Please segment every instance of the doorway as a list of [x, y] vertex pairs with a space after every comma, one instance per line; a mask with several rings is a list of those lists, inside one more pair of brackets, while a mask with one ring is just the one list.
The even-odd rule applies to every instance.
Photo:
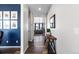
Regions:
[[44, 23], [34, 23], [34, 34], [43, 34], [45, 31], [44, 27]]
[[44, 19], [41, 17], [35, 17], [34, 20], [34, 34], [43, 34], [45, 31], [45, 26]]

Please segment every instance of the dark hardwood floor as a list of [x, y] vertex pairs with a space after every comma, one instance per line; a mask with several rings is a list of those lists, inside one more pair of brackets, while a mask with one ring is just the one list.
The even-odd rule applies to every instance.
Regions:
[[44, 43], [44, 36], [42, 35], [35, 35], [34, 37], [34, 41], [33, 42], [29, 42], [29, 47], [25, 53], [28, 54], [47, 54], [48, 52], [47, 47]]
[[20, 54], [20, 48], [0, 48], [0, 54]]

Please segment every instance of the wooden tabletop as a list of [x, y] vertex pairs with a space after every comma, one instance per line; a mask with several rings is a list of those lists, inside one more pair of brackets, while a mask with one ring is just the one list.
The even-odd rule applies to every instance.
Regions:
[[47, 39], [52, 40], [56, 40], [56, 37], [52, 36], [54, 35], [46, 34]]

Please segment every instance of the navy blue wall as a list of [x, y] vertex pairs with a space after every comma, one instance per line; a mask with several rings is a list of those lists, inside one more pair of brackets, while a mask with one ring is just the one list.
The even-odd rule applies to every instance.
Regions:
[[[0, 4], [0, 11], [18, 11], [18, 28], [16, 29], [0, 29], [0, 31], [3, 31], [4, 33], [1, 46], [20, 46], [20, 20], [21, 22], [20, 18], [21, 20], [20, 13], [20, 5], [18, 4]], [[18, 43], [16, 43], [16, 40], [18, 40]], [[5, 42], [8, 40], [8, 43]]]

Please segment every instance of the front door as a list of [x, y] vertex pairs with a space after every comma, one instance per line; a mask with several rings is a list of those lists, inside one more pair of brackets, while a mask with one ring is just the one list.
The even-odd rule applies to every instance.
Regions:
[[43, 34], [45, 30], [44, 27], [44, 23], [34, 23], [34, 34]]

